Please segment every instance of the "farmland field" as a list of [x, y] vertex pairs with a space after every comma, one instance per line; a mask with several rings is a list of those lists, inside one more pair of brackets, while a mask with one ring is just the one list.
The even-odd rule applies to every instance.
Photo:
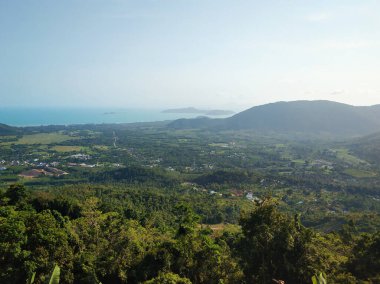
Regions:
[[52, 132], [54, 133], [42, 133], [27, 135], [25, 135], [16, 141], [14, 142], [8, 142], [3, 144], [7, 144], [26, 145], [39, 144], [50, 144], [59, 143], [70, 140], [79, 139], [76, 137], [72, 137], [68, 135], [57, 132]]
[[78, 152], [86, 150], [86, 147], [78, 146], [64, 146], [58, 145], [60, 146], [55, 146], [51, 148], [53, 150], [59, 152]]

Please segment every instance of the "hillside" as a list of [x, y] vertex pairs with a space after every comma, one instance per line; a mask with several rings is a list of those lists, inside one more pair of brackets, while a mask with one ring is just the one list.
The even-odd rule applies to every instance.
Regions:
[[279, 102], [253, 107], [228, 118], [217, 120], [201, 118], [191, 119], [183, 119], [172, 122], [169, 126], [175, 128], [211, 128], [223, 130], [240, 130], [247, 129], [262, 132], [295, 133], [323, 134], [327, 135], [351, 137], [369, 134], [380, 130], [380, 106], [358, 107], [345, 104], [328, 101], [295, 101], [291, 102]]
[[380, 132], [369, 135], [355, 139], [348, 144], [348, 148], [360, 157], [366, 160], [376, 164], [380, 164]]
[[0, 123], [0, 135], [9, 135], [16, 134], [18, 132], [17, 128], [9, 126], [5, 124]]

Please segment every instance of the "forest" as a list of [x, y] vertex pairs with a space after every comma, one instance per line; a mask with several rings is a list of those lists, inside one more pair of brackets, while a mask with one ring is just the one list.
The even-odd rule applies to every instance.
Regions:
[[0, 135], [0, 283], [49, 283], [54, 277], [61, 283], [312, 283], [380, 283], [380, 203], [379, 164], [369, 155], [373, 149], [375, 136], [351, 140], [338, 140], [292, 139], [286, 136], [262, 135], [248, 131], [172, 130], [163, 123], [26, 127]]

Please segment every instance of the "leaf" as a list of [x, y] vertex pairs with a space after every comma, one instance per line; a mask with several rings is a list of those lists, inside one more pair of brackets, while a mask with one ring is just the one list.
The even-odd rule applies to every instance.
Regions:
[[60, 278], [60, 269], [58, 265], [55, 265], [55, 267], [53, 271], [50, 279], [49, 284], [59, 284]]
[[318, 275], [314, 275], [312, 278], [312, 283], [315, 284], [327, 284], [327, 282], [326, 277], [324, 273], [320, 272]]
[[33, 284], [35, 279], [36, 273], [37, 272], [33, 272], [29, 279], [27, 283], [29, 284]]

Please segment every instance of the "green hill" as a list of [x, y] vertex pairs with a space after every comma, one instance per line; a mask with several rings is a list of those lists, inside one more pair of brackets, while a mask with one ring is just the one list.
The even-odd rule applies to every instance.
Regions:
[[0, 135], [4, 136], [5, 135], [13, 135], [18, 133], [18, 129], [16, 127], [12, 127], [5, 124], [0, 123]]
[[359, 107], [330, 101], [295, 101], [291, 102], [280, 102], [256, 106], [225, 119], [208, 119], [203, 117], [194, 119], [183, 119], [172, 122], [169, 126], [175, 128], [203, 128], [225, 130], [240, 130], [247, 129], [263, 133], [267, 132], [284, 133], [299, 133], [347, 137], [352, 137], [364, 135], [380, 131], [380, 106]]

